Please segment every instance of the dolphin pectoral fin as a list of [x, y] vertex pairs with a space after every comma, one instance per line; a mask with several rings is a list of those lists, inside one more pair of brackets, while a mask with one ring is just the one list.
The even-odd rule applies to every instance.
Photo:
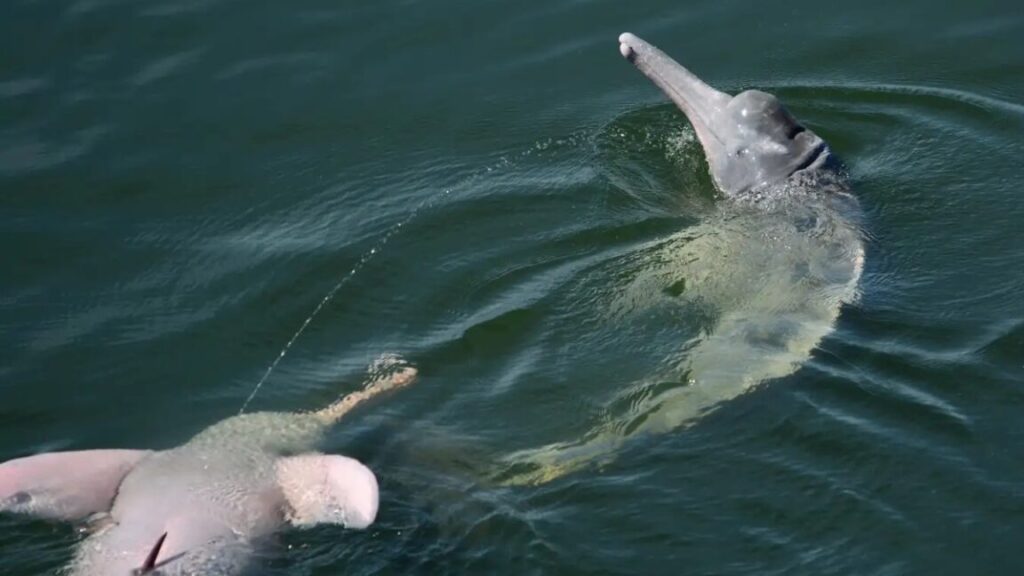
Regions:
[[305, 454], [279, 459], [276, 466], [277, 479], [288, 504], [288, 519], [295, 527], [306, 527], [327, 523], [340, 524], [350, 528], [366, 528], [375, 520], [379, 503], [379, 491], [376, 478], [372, 471], [357, 460], [342, 456], [314, 454]]
[[0, 512], [9, 512], [29, 515], [47, 519], [70, 521], [84, 519], [95, 513], [108, 511], [123, 477], [150, 451], [134, 450], [87, 450], [84, 451], [47, 453], [13, 460], [0, 464]]

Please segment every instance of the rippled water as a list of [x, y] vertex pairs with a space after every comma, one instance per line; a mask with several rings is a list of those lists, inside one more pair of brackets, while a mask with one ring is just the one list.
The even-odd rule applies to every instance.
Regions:
[[[420, 365], [423, 380], [339, 426], [327, 449], [367, 461], [382, 482], [381, 515], [365, 533], [327, 527], [285, 534], [261, 563], [260, 573], [1018, 574], [1024, 519], [1024, 303], [1024, 204], [1020, 201], [1024, 123], [1024, 20], [1016, 4], [859, 3], [649, 2], [296, 2], [262, 6], [213, 0], [8, 2], [0, 24], [0, 461], [46, 450], [172, 446], [238, 409], [304, 322], [323, 303], [254, 398], [252, 410], [318, 408], [357, 386], [365, 366], [381, 352], [400, 352]], [[801, 369], [737, 397], [685, 430], [626, 443], [614, 460], [537, 487], [504, 487], [491, 481], [495, 463], [514, 451], [579, 437], [598, 423], [623, 390], [664, 370], [715, 313], [693, 305], [616, 315], [614, 302], [649, 246], [705, 222], [720, 206], [698, 145], [682, 116], [618, 55], [615, 37], [626, 29], [645, 36], [723, 90], [756, 87], [774, 92], [844, 159], [864, 210], [868, 249], [859, 295]], [[68, 527], [2, 517], [0, 524], [0, 573], [49, 574], [66, 562], [78, 536]]]

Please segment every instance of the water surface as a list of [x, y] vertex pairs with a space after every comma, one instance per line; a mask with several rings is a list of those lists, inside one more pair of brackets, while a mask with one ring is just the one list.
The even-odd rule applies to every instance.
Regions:
[[[264, 410], [314, 409], [357, 387], [365, 366], [381, 352], [401, 352], [422, 367], [419, 384], [362, 412], [332, 435], [328, 450], [360, 457], [377, 472], [383, 488], [379, 522], [363, 533], [328, 527], [285, 534], [260, 564], [259, 574], [1018, 574], [1024, 519], [1024, 300], [1024, 203], [1020, 202], [1024, 123], [1024, 20], [1016, 3], [828, 3], [539, 1], [517, 2], [290, 2], [267, 6], [221, 0], [43, 2], [14, 0], [0, 15], [0, 460], [51, 450], [172, 446], [236, 411], [312, 311], [333, 293], [268, 378], [250, 408]], [[698, 145], [681, 114], [619, 56], [615, 38], [626, 29], [653, 41], [722, 90], [758, 88], [774, 92], [843, 158], [866, 214], [867, 256], [858, 301], [843, 308], [834, 330], [801, 369], [734, 399], [686, 430], [629, 443], [614, 461], [537, 487], [500, 487], [482, 478], [497, 459], [517, 450], [577, 437], [591, 428], [622, 389], [657, 372], [708, 322], [708, 311], [685, 307], [623, 317], [610, 311], [631, 264], [642, 260], [644, 247], [705, 221], [719, 204]], [[79, 535], [67, 527], [3, 517], [0, 521], [0, 573], [51, 574], [66, 562]]]

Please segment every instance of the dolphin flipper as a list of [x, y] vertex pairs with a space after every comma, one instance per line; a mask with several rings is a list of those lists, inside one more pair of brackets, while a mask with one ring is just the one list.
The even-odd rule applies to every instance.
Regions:
[[375, 519], [379, 502], [378, 482], [372, 471], [357, 460], [343, 456], [314, 454], [304, 454], [279, 459], [276, 468], [278, 483], [287, 500], [289, 521], [296, 527], [306, 527], [325, 523], [340, 524], [350, 528], [367, 528]]
[[87, 450], [82, 451], [47, 453], [13, 460], [0, 464], [0, 512], [20, 513], [47, 519], [71, 521], [84, 519], [93, 514], [108, 511], [124, 476], [140, 461], [151, 452], [142, 450]]

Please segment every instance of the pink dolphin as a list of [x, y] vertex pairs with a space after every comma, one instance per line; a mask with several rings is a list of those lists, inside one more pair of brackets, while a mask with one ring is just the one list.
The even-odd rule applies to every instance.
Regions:
[[225, 576], [240, 574], [248, 564], [261, 541], [286, 524], [303, 527], [329, 522], [352, 528], [365, 528], [374, 521], [378, 507], [378, 485], [373, 472], [355, 459], [312, 452], [324, 433], [353, 407], [380, 393], [413, 383], [417, 370], [401, 362], [373, 374], [364, 389], [347, 396], [323, 410], [307, 413], [255, 413], [232, 417], [207, 428], [184, 445], [165, 451], [127, 450], [92, 450], [42, 454], [0, 463], [0, 510], [62, 521], [88, 521], [93, 532], [80, 543], [67, 573], [73, 576], [128, 576], [146, 574], [164, 576], [194, 574]]

